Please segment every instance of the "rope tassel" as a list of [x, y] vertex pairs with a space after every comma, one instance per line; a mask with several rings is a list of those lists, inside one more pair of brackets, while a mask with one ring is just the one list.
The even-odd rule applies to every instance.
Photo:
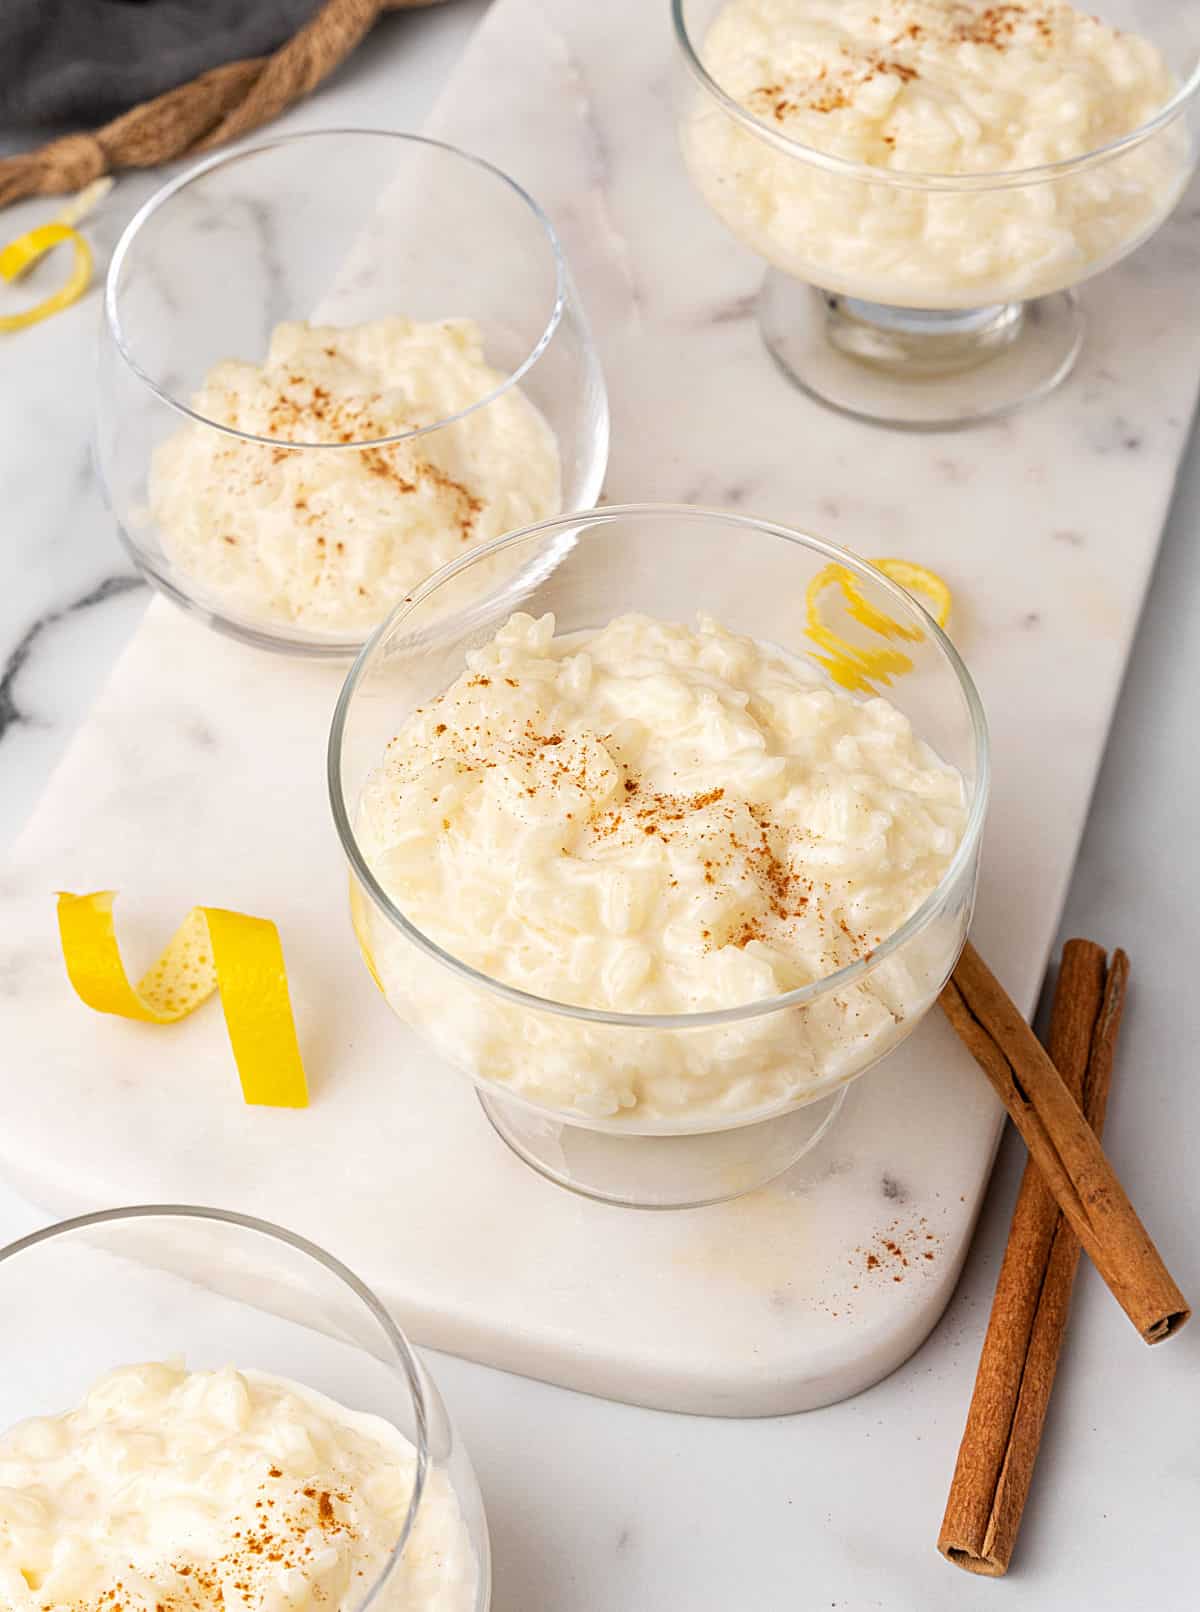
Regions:
[[32, 195], [55, 195], [76, 192], [104, 174], [131, 168], [151, 168], [182, 156], [204, 152], [260, 128], [317, 87], [357, 46], [383, 12], [418, 8], [437, 0], [327, 0], [313, 18], [273, 55], [227, 63], [128, 111], [93, 133], [73, 133], [28, 152], [0, 159], [0, 208]]

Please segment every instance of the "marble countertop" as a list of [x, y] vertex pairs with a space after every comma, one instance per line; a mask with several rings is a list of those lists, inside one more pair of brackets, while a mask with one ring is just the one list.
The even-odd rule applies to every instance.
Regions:
[[[802, 1418], [723, 1423], [653, 1413], [586, 1398], [446, 1358], [431, 1363], [478, 1467], [494, 1538], [497, 1612], [663, 1612], [835, 1607], [845, 1612], [954, 1612], [996, 1602], [1071, 1612], [1149, 1603], [1174, 1612], [1194, 1606], [1185, 1520], [1200, 1505], [1200, 1474], [1193, 1436], [1179, 1442], [1179, 1412], [1200, 1371], [1200, 1324], [1148, 1357], [1091, 1271], [1084, 1269], [1017, 1566], [1005, 1586], [987, 1586], [944, 1567], [933, 1547], [1022, 1158], [1008, 1140], [963, 1280], [934, 1336], [907, 1366], [859, 1399]], [[1108, 1131], [1118, 1169], [1138, 1161], [1139, 1205], [1151, 1227], [1170, 1231], [1176, 1273], [1186, 1291], [1200, 1291], [1200, 1255], [1183, 1240], [1197, 1207], [1195, 1184], [1149, 1167], [1171, 1124], [1154, 1072], [1193, 1059], [1200, 1036], [1200, 999], [1187, 977], [1200, 907], [1200, 858], [1192, 831], [1200, 782], [1192, 709], [1200, 677], [1200, 550], [1200, 445], [1192, 441], [1095, 798], [1061, 930], [1127, 946], [1136, 978]], [[7, 516], [0, 584], [0, 841], [14, 836], [145, 605], [146, 593], [129, 572], [88, 470], [96, 293], [65, 316], [4, 342], [0, 384], [0, 466]], [[387, 19], [347, 69], [286, 122], [296, 128], [351, 122], [418, 128], [483, 8], [482, 0], [459, 0], [432, 13]], [[101, 260], [159, 176], [124, 179], [91, 229]], [[45, 1218], [0, 1186], [0, 1243]], [[5, 214], [5, 238], [44, 214], [44, 203]]]

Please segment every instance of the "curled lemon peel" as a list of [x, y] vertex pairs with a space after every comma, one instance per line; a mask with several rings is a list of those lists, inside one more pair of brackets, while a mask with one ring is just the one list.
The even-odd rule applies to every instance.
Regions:
[[56, 246], [69, 242], [74, 248], [73, 267], [64, 283], [41, 301], [19, 313], [0, 315], [0, 332], [10, 332], [26, 328], [47, 318], [76, 302], [86, 290], [92, 278], [93, 256], [89, 244], [75, 227], [97, 204], [111, 187], [112, 180], [102, 178], [89, 186], [64, 207], [53, 219], [22, 234], [0, 250], [0, 278], [9, 283], [19, 279]]
[[93, 1010], [147, 1023], [168, 1024], [186, 1017], [218, 990], [245, 1100], [248, 1104], [283, 1107], [305, 1107], [308, 1101], [307, 1082], [296, 1035], [281, 944], [275, 923], [221, 908], [193, 907], [156, 962], [135, 986], [130, 983], [121, 960], [113, 923], [114, 891], [103, 891], [82, 895], [59, 892], [57, 909], [62, 951], [71, 984], [82, 1001]]
[[[828, 594], [838, 592], [846, 615], [869, 631], [886, 639], [917, 643], [925, 637], [920, 627], [903, 624], [871, 604], [864, 595], [855, 574], [835, 561], [814, 575], [806, 592], [806, 634], [822, 653], [812, 657], [837, 684], [853, 692], [873, 692], [877, 682], [886, 685], [912, 669], [912, 659], [899, 648], [855, 644], [829, 624], [822, 611]], [[952, 602], [951, 590], [942, 578], [927, 568], [906, 560], [884, 557], [869, 562], [923, 602], [939, 626], [946, 626]]]

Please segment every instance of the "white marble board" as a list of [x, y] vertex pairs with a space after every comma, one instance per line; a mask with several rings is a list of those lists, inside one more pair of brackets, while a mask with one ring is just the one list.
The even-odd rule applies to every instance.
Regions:
[[[574, 1200], [530, 1175], [494, 1140], [467, 1087], [422, 1054], [379, 1000], [356, 954], [323, 783], [324, 736], [339, 674], [235, 647], [159, 602], [151, 609], [52, 782], [4, 877], [0, 980], [6, 999], [0, 1164], [32, 1198], [56, 1210], [160, 1198], [218, 1203], [279, 1219], [335, 1250], [381, 1290], [419, 1341], [581, 1389], [668, 1408], [742, 1415], [804, 1409], [854, 1393], [905, 1360], [937, 1320], [961, 1267], [994, 1152], [1000, 1116], [982, 1080], [936, 1016], [886, 1065], [855, 1086], [834, 1136], [790, 1178], [735, 1205], [649, 1217]], [[955, 635], [979, 682], [992, 722], [996, 779], [975, 938], [1024, 1006], [1035, 1000], [1195, 399], [1200, 341], [1194, 318], [1196, 196], [1140, 255], [1088, 288], [1089, 342], [1077, 374], [1055, 398], [1014, 419], [957, 436], [907, 437], [840, 421], [793, 393], [764, 356], [750, 308], [760, 267], [712, 221], [681, 175], [670, 128], [667, 8], [629, 0], [589, 9], [561, 0], [497, 0], [451, 83], [432, 127], [506, 167], [542, 201], [562, 233], [602, 348], [615, 419], [608, 497], [677, 499], [733, 507], [817, 529], [868, 554], [899, 554], [937, 567], [956, 592]], [[118, 926], [132, 965], [146, 960], [195, 901], [272, 915], [282, 930], [315, 1101], [303, 1114], [244, 1110], [216, 1009], [164, 1031], [94, 1017], [69, 994], [56, 947], [53, 891], [118, 887]]]

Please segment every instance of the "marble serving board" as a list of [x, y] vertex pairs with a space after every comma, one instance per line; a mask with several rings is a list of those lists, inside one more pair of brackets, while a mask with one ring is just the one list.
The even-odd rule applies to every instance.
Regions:
[[[159, 600], [152, 607], [56, 775], [4, 876], [0, 1164], [33, 1199], [61, 1211], [156, 1198], [219, 1204], [280, 1220], [341, 1255], [384, 1295], [418, 1341], [579, 1389], [668, 1408], [743, 1416], [828, 1404], [878, 1380], [916, 1349], [941, 1314], [964, 1259], [1002, 1119], [985, 1083], [936, 1013], [895, 1056], [852, 1088], [837, 1129], [791, 1176], [734, 1204], [657, 1216], [596, 1206], [549, 1186], [523, 1168], [494, 1138], [468, 1087], [424, 1052], [385, 1008], [357, 954], [324, 786], [324, 742], [340, 674], [233, 645]], [[1195, 192], [1147, 249], [1088, 288], [1089, 340], [1077, 374], [1053, 399], [1017, 417], [963, 434], [914, 437], [870, 429], [827, 414], [792, 390], [765, 357], [752, 314], [760, 265], [728, 238], [688, 189], [672, 142], [668, 8], [632, 0], [585, 8], [567, 0], [497, 0], [453, 79], [432, 129], [505, 166], [544, 204], [562, 234], [605, 361], [614, 416], [609, 498], [678, 500], [730, 507], [813, 528], [870, 555], [901, 555], [936, 567], [955, 591], [954, 635], [981, 687], [992, 725], [995, 783], [974, 938], [1026, 1009], [1035, 1002], [1196, 395], [1200, 363]], [[245, 1109], [216, 1006], [170, 1029], [95, 1017], [70, 994], [57, 948], [53, 891], [119, 888], [118, 928], [131, 970], [148, 961], [194, 902], [273, 916], [283, 936], [314, 1103], [302, 1113]]]

